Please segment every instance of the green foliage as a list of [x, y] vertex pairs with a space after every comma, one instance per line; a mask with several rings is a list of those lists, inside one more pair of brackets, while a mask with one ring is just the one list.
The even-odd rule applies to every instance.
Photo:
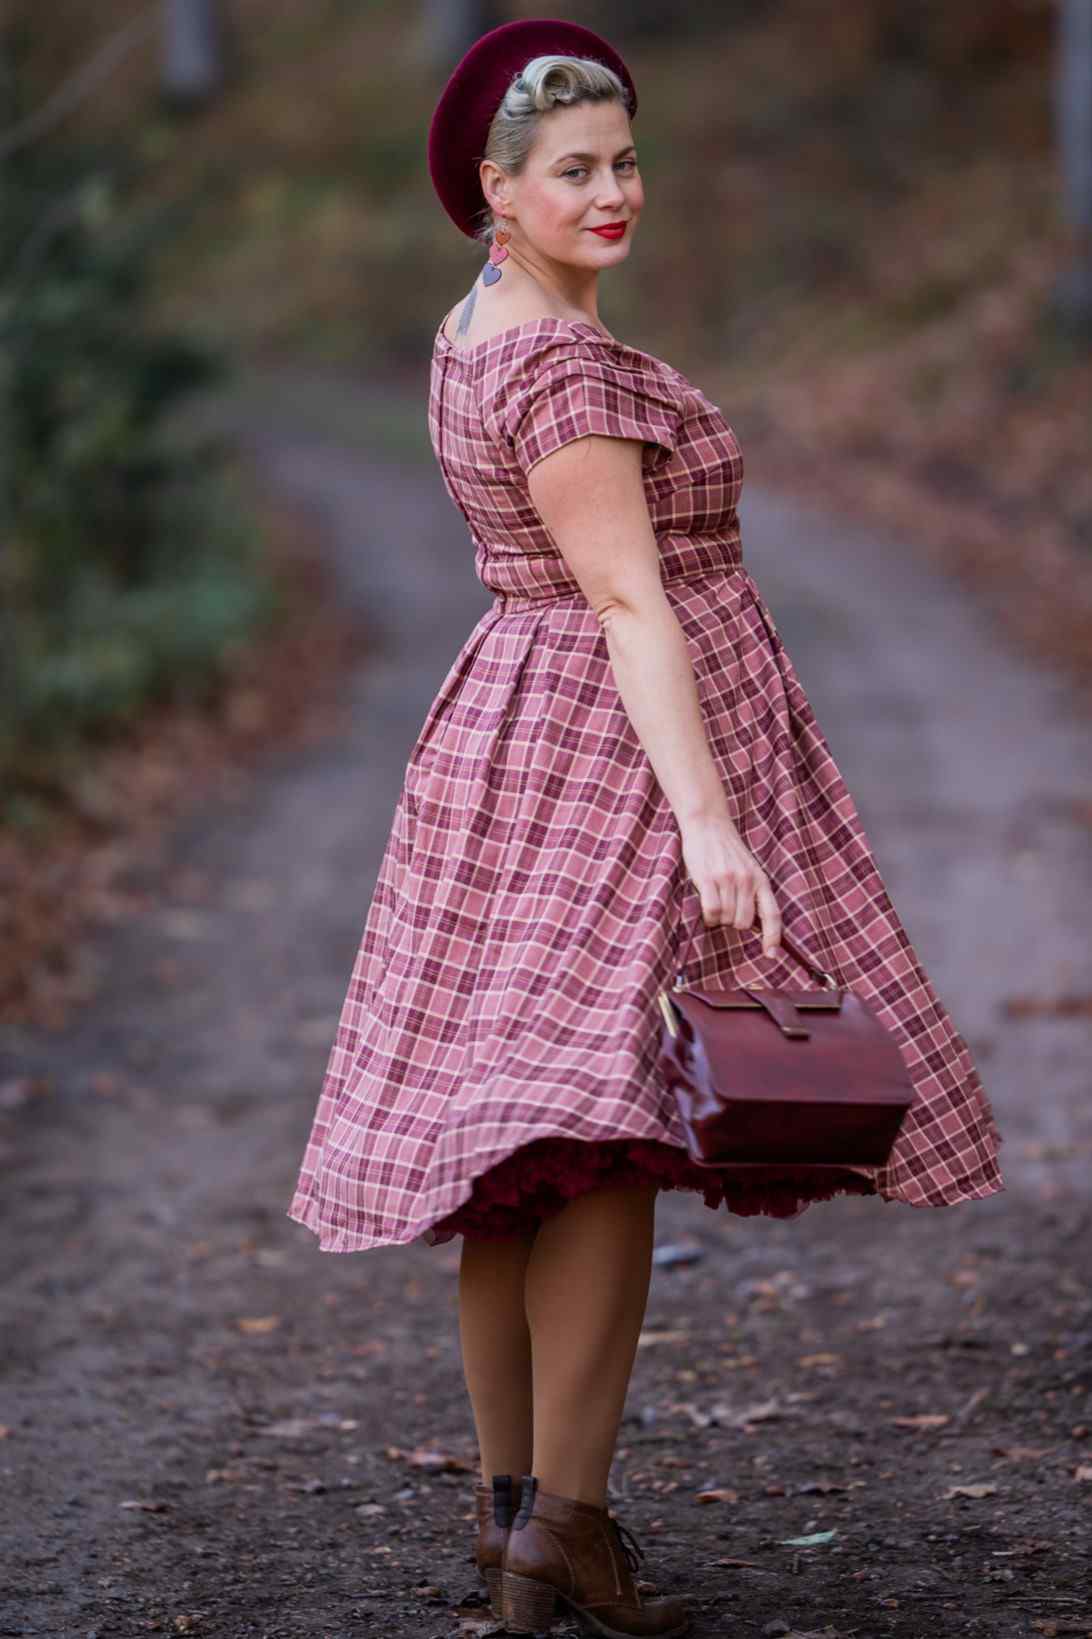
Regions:
[[4, 505], [0, 584], [0, 780], [9, 797], [22, 785], [50, 785], [52, 773], [81, 742], [128, 721], [153, 699], [211, 699], [230, 661], [233, 644], [272, 614], [273, 599], [255, 536], [221, 445], [185, 444], [171, 426], [172, 411], [191, 394], [228, 377], [229, 365], [206, 346], [152, 330], [145, 318], [151, 255], [174, 225], [165, 213], [141, 219], [125, 199], [122, 161], [93, 149], [60, 152], [51, 145], [45, 155], [18, 156], [3, 187], [3, 264], [0, 273], [0, 458]]

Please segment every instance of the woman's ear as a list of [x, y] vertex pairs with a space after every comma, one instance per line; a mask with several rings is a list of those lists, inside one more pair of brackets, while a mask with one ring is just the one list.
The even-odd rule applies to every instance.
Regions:
[[483, 195], [490, 208], [507, 214], [509, 203], [507, 181], [502, 171], [492, 161], [482, 160], [479, 169], [479, 179]]

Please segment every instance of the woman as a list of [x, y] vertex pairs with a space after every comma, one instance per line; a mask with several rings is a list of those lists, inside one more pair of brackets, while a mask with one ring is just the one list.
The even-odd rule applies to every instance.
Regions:
[[[469, 524], [478, 575], [496, 598], [464, 643], [429, 710], [409, 760], [290, 1213], [334, 1253], [420, 1239], [433, 1246], [462, 1233], [458, 1329], [480, 1451], [478, 1563], [508, 1629], [534, 1631], [567, 1607], [598, 1635], [678, 1635], [689, 1623], [681, 1597], [647, 1600], [633, 1580], [636, 1546], [606, 1506], [610, 1466], [648, 1291], [657, 1190], [701, 1189], [707, 1207], [788, 1217], [840, 1191], [939, 1207], [999, 1191], [998, 1133], [969, 1052], [925, 975], [881, 880], [857, 812], [741, 552], [737, 508], [743, 471], [738, 442], [718, 409], [676, 369], [610, 335], [598, 317], [598, 276], [624, 262], [645, 202], [632, 131], [637, 93], [620, 55], [590, 30], [548, 18], [505, 24], [469, 50], [444, 90], [430, 127], [429, 166], [441, 203], [462, 231], [492, 246], [480, 280], [436, 332], [429, 397], [430, 434], [447, 489]], [[657, 992], [677, 974], [695, 985], [808, 985], [781, 945], [781, 922], [822, 967], [868, 1000], [898, 1039], [918, 1096], [884, 1168], [697, 1171], [689, 1162], [677, 1113], [656, 1068]]]

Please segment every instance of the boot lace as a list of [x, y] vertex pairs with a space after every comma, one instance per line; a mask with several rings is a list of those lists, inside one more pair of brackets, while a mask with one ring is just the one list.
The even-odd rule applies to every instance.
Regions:
[[610, 1514], [609, 1519], [625, 1557], [631, 1571], [636, 1572], [644, 1555], [631, 1531], [626, 1527], [614, 1516]]

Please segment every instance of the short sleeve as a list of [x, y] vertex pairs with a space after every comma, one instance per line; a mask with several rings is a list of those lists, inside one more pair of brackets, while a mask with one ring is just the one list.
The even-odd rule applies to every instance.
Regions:
[[673, 457], [681, 408], [668, 381], [649, 358], [624, 347], [570, 344], [549, 349], [520, 393], [515, 394], [505, 417], [505, 430], [520, 469], [526, 474], [543, 458], [564, 445], [590, 434], [643, 441], [642, 471], [655, 472]]

